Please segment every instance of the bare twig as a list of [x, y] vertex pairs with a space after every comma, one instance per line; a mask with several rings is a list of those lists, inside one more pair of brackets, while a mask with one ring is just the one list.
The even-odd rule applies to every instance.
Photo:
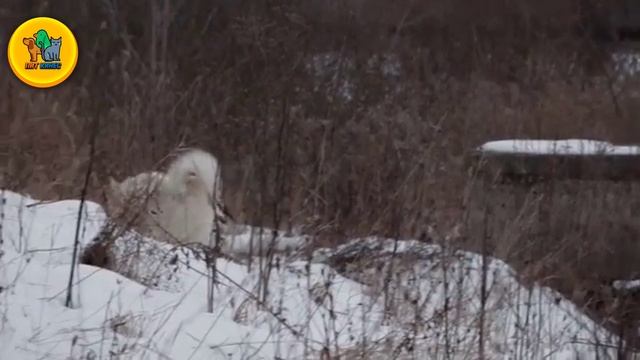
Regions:
[[65, 302], [65, 306], [71, 308], [73, 307], [72, 299], [73, 281], [78, 258], [78, 251], [80, 244], [80, 230], [82, 227], [82, 217], [84, 210], [85, 202], [93, 168], [97, 136], [99, 129], [99, 117], [95, 117], [91, 127], [91, 132], [89, 142], [89, 158], [83, 186], [80, 196], [80, 201], [77, 218], [75, 233], [73, 250], [70, 273], [67, 288], [67, 293]]

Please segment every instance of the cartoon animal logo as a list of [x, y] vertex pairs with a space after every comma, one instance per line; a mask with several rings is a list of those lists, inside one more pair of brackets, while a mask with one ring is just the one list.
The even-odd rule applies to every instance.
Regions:
[[35, 17], [25, 21], [14, 30], [9, 40], [7, 48], [7, 57], [10, 68], [19, 80], [30, 86], [38, 88], [48, 88], [56, 86], [66, 80], [71, 75], [75, 68], [78, 60], [78, 44], [74, 35], [70, 28], [60, 21], [49, 17]]
[[50, 37], [45, 29], [39, 29], [33, 36], [33, 38], [23, 38], [23, 43], [27, 46], [27, 50], [29, 53], [31, 62], [37, 62], [37, 55], [40, 55], [43, 61], [47, 62], [60, 61], [60, 49], [62, 45], [62, 37], [54, 38]]

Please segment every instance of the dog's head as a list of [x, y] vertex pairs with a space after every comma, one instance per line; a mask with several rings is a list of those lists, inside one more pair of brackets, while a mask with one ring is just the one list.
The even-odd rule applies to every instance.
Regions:
[[27, 45], [29, 48], [33, 48], [31, 47], [35, 46], [35, 40], [32, 38], [23, 38], [23, 44]]
[[107, 214], [115, 221], [122, 224], [135, 227], [143, 233], [146, 233], [146, 229], [155, 226], [159, 221], [164, 212], [162, 203], [164, 199], [162, 192], [158, 188], [158, 181], [162, 181], [160, 174], [152, 173], [143, 173], [120, 182], [111, 177], [104, 190]]

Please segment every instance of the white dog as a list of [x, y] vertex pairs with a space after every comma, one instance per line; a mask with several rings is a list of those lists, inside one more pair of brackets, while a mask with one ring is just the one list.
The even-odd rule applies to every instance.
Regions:
[[150, 172], [142, 173], [119, 182], [111, 178], [107, 193], [107, 209], [111, 218], [124, 227], [133, 227], [142, 234], [160, 241], [176, 244], [198, 243], [208, 246], [215, 246], [216, 232], [228, 240], [219, 245], [224, 253], [244, 256], [251, 254], [266, 253], [268, 247], [276, 253], [288, 253], [304, 246], [306, 242], [306, 236], [278, 236], [277, 241], [272, 242], [270, 231], [264, 232], [248, 227], [233, 226], [233, 232], [230, 225], [231, 218], [224, 208], [222, 200], [222, 184], [218, 162], [214, 156], [202, 150], [194, 149], [181, 154], [173, 161], [165, 172]]
[[108, 209], [111, 216], [127, 224], [138, 228], [144, 234], [162, 241], [179, 244], [196, 243], [212, 246], [216, 240], [212, 235], [217, 223], [226, 224], [228, 217], [222, 204], [222, 185], [218, 162], [214, 156], [202, 150], [194, 149], [179, 155], [170, 165], [165, 173], [159, 172], [144, 173], [128, 178], [120, 183], [111, 178], [107, 193]]

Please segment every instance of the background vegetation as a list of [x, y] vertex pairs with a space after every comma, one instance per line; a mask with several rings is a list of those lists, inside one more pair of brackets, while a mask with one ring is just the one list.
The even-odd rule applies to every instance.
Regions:
[[95, 164], [89, 191], [91, 199], [102, 202], [102, 188], [109, 176], [122, 177], [165, 164], [167, 155], [178, 146], [197, 146], [212, 152], [222, 161], [226, 203], [238, 221], [287, 229], [300, 227], [324, 243], [338, 243], [351, 236], [372, 234], [429, 240], [434, 229], [458, 246], [499, 256], [521, 270], [526, 280], [547, 282], [604, 320], [616, 315], [610, 326], [618, 326], [622, 318], [633, 322], [634, 301], [612, 308], [614, 294], [608, 286], [613, 279], [636, 277], [640, 271], [638, 186], [631, 184], [558, 182], [531, 188], [500, 186], [474, 176], [469, 159], [470, 150], [486, 141], [501, 138], [593, 138], [622, 143], [637, 143], [640, 139], [640, 125], [634, 115], [640, 107], [634, 80], [619, 81], [609, 60], [611, 51], [619, 51], [615, 1], [573, 0], [468, 1], [464, 0], [387, 1], [383, 0], [330, 0], [86, 1], [6, 1], [0, 5], [0, 37], [5, 43], [18, 24], [38, 14], [59, 18], [74, 31], [81, 49], [77, 70], [64, 84], [49, 90], [30, 89], [7, 71], [0, 72], [0, 163], [2, 186], [45, 199], [78, 198], [89, 161], [89, 135], [98, 125]]

